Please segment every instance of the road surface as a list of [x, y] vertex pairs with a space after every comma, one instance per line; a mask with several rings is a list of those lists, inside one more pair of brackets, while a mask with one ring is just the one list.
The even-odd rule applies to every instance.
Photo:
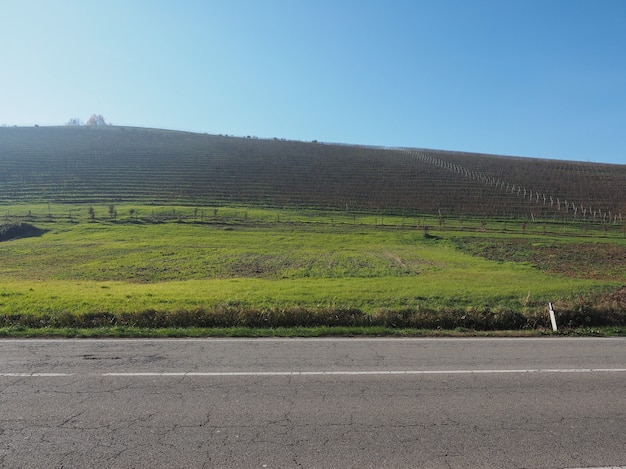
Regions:
[[59, 468], [281, 467], [562, 468], [626, 466], [626, 339], [545, 338], [519, 339], [298, 339], [94, 340], [0, 340], [0, 467]]

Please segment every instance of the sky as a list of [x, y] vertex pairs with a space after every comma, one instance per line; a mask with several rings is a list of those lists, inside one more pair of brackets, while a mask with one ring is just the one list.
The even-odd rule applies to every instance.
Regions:
[[101, 114], [108, 123], [220, 134], [395, 147], [427, 148], [556, 159], [626, 164], [626, 0], [85, 0], [0, 0], [0, 126], [62, 125], [75, 117], [85, 122], [93, 114]]

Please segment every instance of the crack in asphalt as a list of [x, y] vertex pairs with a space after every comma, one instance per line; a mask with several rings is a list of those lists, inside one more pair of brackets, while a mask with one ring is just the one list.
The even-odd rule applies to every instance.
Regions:
[[[520, 458], [548, 446], [573, 467], [577, 457], [581, 462], [597, 444], [602, 452], [615, 445], [626, 451], [623, 433], [626, 416], [622, 373], [581, 372], [519, 373], [508, 370], [496, 376], [489, 369], [479, 373], [456, 372], [403, 374], [345, 374], [335, 371], [349, 363], [383, 364], [384, 357], [377, 342], [365, 348], [360, 357], [341, 354], [337, 362], [324, 364], [332, 373], [293, 374], [284, 359], [273, 367], [287, 370], [284, 374], [259, 373], [198, 375], [197, 369], [237, 369], [232, 362], [223, 362], [227, 349], [215, 355], [215, 348], [202, 346], [205, 354], [213, 356], [186, 368], [194, 372], [163, 374], [102, 376], [129, 369], [129, 363], [160, 363], [160, 354], [123, 359], [118, 350], [106, 355], [101, 350], [77, 355], [101, 358], [81, 358], [92, 369], [72, 368], [72, 376], [0, 375], [0, 467], [37, 467], [37, 456], [45, 454], [47, 467], [166, 467], [176, 460], [178, 467], [309, 467], [314, 460], [322, 467], [340, 461], [363, 467], [384, 466], [463, 467], [469, 461], [480, 461], [485, 442], [505, 449], [497, 455], [501, 467], [521, 468]], [[44, 366], [54, 371], [62, 369], [60, 361], [48, 357]], [[565, 399], [574, 399], [573, 413], [565, 414]], [[594, 433], [602, 431], [609, 438], [603, 443]], [[262, 369], [259, 360], [249, 365], [250, 370]], [[547, 459], [543, 467], [554, 467], [556, 459]], [[383, 457], [376, 453], [386, 448], [393, 450]], [[555, 387], [561, 376], [565, 377], [560, 388]], [[594, 397], [583, 402], [586, 393]]]

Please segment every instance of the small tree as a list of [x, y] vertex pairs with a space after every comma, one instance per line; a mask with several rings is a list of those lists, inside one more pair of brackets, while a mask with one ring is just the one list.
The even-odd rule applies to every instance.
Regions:
[[95, 126], [102, 126], [107, 125], [105, 120], [103, 116], [101, 115], [94, 114], [87, 120], [86, 125]]
[[79, 118], [75, 117], [73, 118], [72, 118], [65, 124], [68, 126], [80, 126], [82, 125], [82, 121]]
[[89, 217], [90, 220], [93, 221], [95, 220], [95, 211], [93, 207], [89, 207], [88, 211]]
[[117, 215], [117, 212], [114, 206], [114, 205], [110, 204], [108, 208], [109, 215], [111, 219], [116, 219]]

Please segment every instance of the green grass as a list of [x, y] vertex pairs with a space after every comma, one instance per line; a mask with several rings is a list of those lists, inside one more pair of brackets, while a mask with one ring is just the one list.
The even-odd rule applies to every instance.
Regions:
[[526, 306], [544, 305], [559, 298], [569, 298], [573, 292], [585, 294], [604, 283], [550, 277], [529, 270], [506, 267], [496, 270], [475, 269], [464, 271], [454, 268], [445, 272], [426, 274], [420, 278], [404, 277], [305, 279], [252, 279], [246, 278], [176, 281], [145, 284], [121, 282], [104, 282], [69, 280], [4, 281], [0, 293], [0, 314], [55, 314], [69, 311], [74, 313], [107, 312], [117, 313], [147, 309], [166, 310], [190, 309], [223, 305], [251, 308], [328, 307], [348, 307], [370, 312], [383, 308], [421, 307], [429, 309], [483, 307], [521, 310]]
[[369, 332], [451, 328], [459, 331], [504, 328], [545, 328], [547, 302], [554, 302], [560, 322], [569, 328], [626, 325], [626, 225], [624, 215], [626, 166], [574, 163], [426, 150], [404, 150], [272, 140], [246, 139], [147, 129], [108, 126], [104, 128], [0, 128], [0, 225], [24, 222], [44, 231], [39, 237], [13, 239], [17, 234], [36, 235], [38, 231], [27, 225], [0, 231], [0, 328], [48, 331], [63, 326], [68, 334], [97, 334], [102, 326], [116, 334], [143, 334], [141, 326], [164, 331], [208, 325], [254, 335], [269, 325], [274, 331], [287, 326], [297, 334], [346, 333], [365, 326]]
[[[133, 209], [136, 217], [121, 216], [119, 210], [130, 211], [127, 206], [119, 206], [117, 220], [99, 219], [92, 223], [86, 216], [88, 206], [72, 206], [72, 218], [65, 219], [57, 214], [69, 211], [69, 207], [34, 207], [21, 207], [32, 211], [50, 208], [52, 221], [36, 223], [48, 231], [43, 236], [0, 242], [0, 316], [32, 324], [40, 317], [43, 325], [58, 323], [80, 324], [80, 318], [103, 317], [132, 324], [132, 319], [151, 311], [188, 317], [189, 312], [233, 311], [257, 316], [265, 311], [292, 314], [354, 310], [371, 315], [411, 311], [414, 316], [426, 311], [451, 316], [445, 323], [463, 325], [468, 314], [477, 316], [469, 322], [481, 325], [507, 323], [502, 319], [485, 319], [485, 315], [522, 314], [536, 322], [550, 300], [565, 310], [589, 309], [589, 299], [620, 287], [625, 277], [587, 278], [540, 270], [525, 257], [485, 259], [484, 249], [514, 238], [498, 230], [478, 232], [465, 220], [466, 231], [430, 231], [435, 237], [425, 237], [420, 219], [414, 226], [401, 217], [388, 217], [386, 222], [361, 213], [361, 223], [353, 216], [315, 212], [302, 213], [240, 207], [203, 208], [177, 207], [140, 207]], [[554, 244], [556, 238], [525, 234], [524, 250], [542, 243]], [[623, 241], [602, 238], [602, 242], [623, 248]], [[433, 321], [424, 318], [407, 320], [414, 323]], [[378, 320], [382, 325], [392, 321], [386, 317]]]

